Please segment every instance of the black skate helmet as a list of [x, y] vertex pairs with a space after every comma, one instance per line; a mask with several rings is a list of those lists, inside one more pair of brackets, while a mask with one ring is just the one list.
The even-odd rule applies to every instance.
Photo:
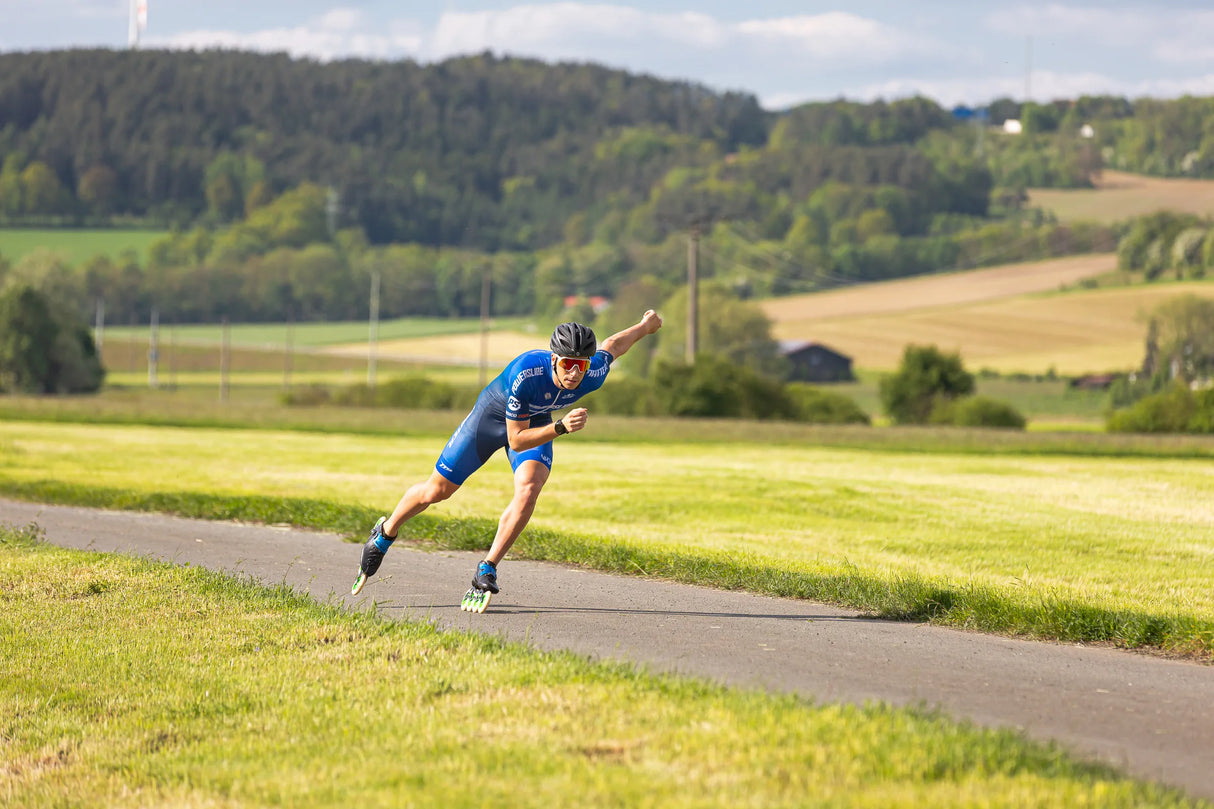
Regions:
[[588, 327], [578, 323], [566, 322], [558, 325], [553, 332], [550, 342], [550, 352], [562, 357], [581, 358], [589, 358], [594, 356], [597, 348], [597, 342], [593, 331]]

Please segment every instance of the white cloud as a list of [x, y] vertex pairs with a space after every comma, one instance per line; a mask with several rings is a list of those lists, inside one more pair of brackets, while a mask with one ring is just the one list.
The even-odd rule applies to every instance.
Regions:
[[[1177, 79], [1154, 79], [1129, 82], [1098, 73], [1063, 73], [1047, 71], [1033, 71], [1030, 79], [1032, 98], [1039, 102], [1060, 99], [1074, 99], [1084, 95], [1113, 95], [1133, 99], [1145, 97], [1174, 98], [1184, 95], [1205, 96], [1214, 95], [1214, 74]], [[866, 101], [906, 97], [918, 94], [934, 99], [943, 105], [967, 104], [972, 105], [984, 104], [1001, 97], [1023, 99], [1025, 88], [1023, 79], [1000, 77], [968, 77], [948, 80], [928, 80], [898, 79], [866, 85], [847, 93], [847, 97]]]
[[658, 13], [620, 4], [557, 2], [545, 4], [527, 4], [494, 10], [441, 13], [430, 29], [408, 18], [397, 19], [384, 30], [355, 8], [338, 8], [299, 25], [246, 32], [213, 29], [146, 38], [147, 45], [174, 48], [220, 47], [278, 51], [324, 59], [355, 55], [377, 58], [410, 57], [430, 61], [486, 50], [551, 60], [564, 59], [620, 64], [626, 60], [631, 70], [681, 73], [680, 65], [713, 59], [719, 72], [763, 71], [773, 64], [800, 66], [811, 64], [881, 65], [907, 56], [935, 54], [939, 46], [916, 38], [878, 21], [844, 12], [727, 22], [699, 12]]
[[422, 38], [416, 28], [408, 25], [393, 25], [386, 31], [378, 31], [358, 9], [336, 8], [300, 26], [268, 29], [246, 33], [218, 30], [199, 30], [166, 37], [146, 37], [147, 46], [186, 49], [223, 48], [288, 53], [296, 57], [310, 57], [325, 60], [353, 56], [383, 59], [399, 58], [403, 54], [415, 53], [421, 48]]
[[681, 47], [701, 51], [719, 48], [727, 43], [732, 33], [730, 27], [706, 15], [694, 12], [659, 14], [619, 5], [563, 2], [540, 5], [523, 5], [500, 10], [461, 13], [451, 12], [441, 14], [425, 56], [434, 59], [488, 50], [546, 58], [574, 58], [593, 61], [614, 61], [610, 56], [620, 48], [636, 49]]
[[[1031, 79], [1031, 96], [1038, 101], [1105, 93], [1135, 97], [1211, 93], [1210, 75], [1214, 70], [1214, 11], [1138, 7], [1110, 9], [1030, 2], [987, 13], [977, 11], [961, 24], [966, 36], [927, 15], [906, 28], [848, 11], [728, 20], [697, 11], [655, 12], [629, 0], [610, 2], [531, 2], [503, 8], [435, 13], [428, 18], [403, 16], [387, 21], [359, 8], [357, 0], [334, 0], [348, 3], [297, 24], [252, 31], [204, 30], [168, 35], [152, 27], [144, 41], [147, 46], [202, 49], [212, 47], [282, 52], [325, 60], [352, 56], [388, 60], [411, 58], [426, 62], [485, 51], [543, 59], [593, 62], [673, 79], [690, 79], [721, 89], [740, 89], [756, 93], [765, 107], [776, 110], [812, 99], [844, 97], [866, 100], [923, 94], [944, 103], [983, 103], [998, 97], [1023, 98], [1024, 78], [1017, 56], [1026, 35], [1041, 43]], [[47, 0], [102, 11], [127, 0]]]
[[773, 44], [796, 47], [816, 59], [845, 59], [852, 62], [878, 63], [890, 61], [910, 55], [927, 53], [936, 46], [929, 42], [912, 37], [878, 21], [843, 12], [832, 12], [822, 14], [747, 21], [738, 24], [737, 28], [740, 33], [761, 44]]
[[127, 18], [129, 11], [129, 0], [0, 0], [0, 21], [10, 22], [17, 21], [21, 22], [55, 20], [60, 22], [75, 20], [96, 21], [100, 20], [107, 21]]

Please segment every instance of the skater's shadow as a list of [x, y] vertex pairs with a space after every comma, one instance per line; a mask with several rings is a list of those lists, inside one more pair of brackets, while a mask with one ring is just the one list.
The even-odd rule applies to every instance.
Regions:
[[[483, 615], [488, 618], [494, 615], [551, 615], [574, 614], [628, 615], [678, 618], [685, 617], [742, 620], [779, 620], [800, 622], [835, 621], [872, 621], [880, 619], [861, 614], [801, 613], [722, 612], [689, 610], [611, 607], [500, 605], [493, 602]], [[380, 603], [378, 608], [384, 612], [412, 612], [420, 609], [435, 610], [460, 609], [460, 604], [406, 605]]]
[[782, 620], [802, 622], [807, 621], [853, 621], [862, 620], [869, 621], [874, 619], [863, 615], [844, 615], [824, 613], [800, 613], [796, 614], [774, 613], [721, 612], [689, 610], [568, 606], [570, 607], [528, 606], [524, 605], [504, 606], [491, 605], [489, 611], [500, 614], [519, 615], [563, 614], [592, 614], [711, 618], [730, 619]]

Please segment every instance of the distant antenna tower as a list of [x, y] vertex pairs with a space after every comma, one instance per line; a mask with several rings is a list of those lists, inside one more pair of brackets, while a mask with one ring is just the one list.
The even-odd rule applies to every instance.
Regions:
[[1031, 92], [1032, 58], [1032, 35], [1026, 36], [1025, 63], [1025, 104], [1029, 103], [1032, 97]]
[[130, 49], [138, 49], [141, 34], [147, 25], [147, 0], [129, 0], [129, 10], [128, 43]]

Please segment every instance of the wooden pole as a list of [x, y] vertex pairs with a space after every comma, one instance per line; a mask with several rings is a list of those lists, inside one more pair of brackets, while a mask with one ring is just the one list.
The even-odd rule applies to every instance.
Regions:
[[698, 281], [697, 276], [699, 229], [693, 226], [689, 237], [688, 248], [688, 306], [687, 339], [685, 355], [685, 361], [689, 366], [694, 364], [697, 348], [698, 330]]
[[230, 333], [229, 322], [226, 314], [222, 319], [221, 351], [220, 356], [220, 401], [225, 403], [228, 399], [229, 393], [229, 382], [228, 377], [229, 373], [230, 351]]
[[487, 384], [488, 356], [489, 314], [490, 307], [491, 277], [489, 272], [485, 271], [482, 281], [482, 288], [480, 314], [480, 327], [481, 331], [479, 373], [479, 385], [482, 389]]

